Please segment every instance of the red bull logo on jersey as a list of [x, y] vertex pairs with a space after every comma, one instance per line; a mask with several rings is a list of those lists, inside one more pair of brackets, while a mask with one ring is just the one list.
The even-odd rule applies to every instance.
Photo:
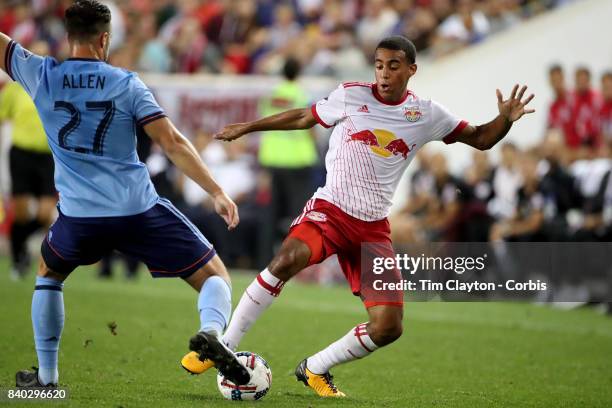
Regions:
[[419, 120], [421, 118], [422, 114], [420, 111], [418, 106], [405, 106], [404, 109], [404, 114], [406, 118], [409, 122], [415, 122]]
[[376, 129], [372, 131], [366, 130], [354, 133], [349, 135], [351, 141], [356, 141], [370, 147], [370, 150], [377, 155], [382, 157], [401, 156], [405, 159], [407, 159], [409, 153], [414, 150], [416, 144], [407, 145], [405, 141], [400, 138], [398, 138], [391, 132], [381, 129]]

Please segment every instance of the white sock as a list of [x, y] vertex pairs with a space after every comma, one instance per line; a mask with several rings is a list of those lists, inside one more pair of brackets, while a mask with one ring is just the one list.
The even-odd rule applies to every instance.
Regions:
[[266, 267], [247, 288], [241, 298], [239, 303], [235, 309], [229, 325], [223, 337], [223, 341], [230, 349], [235, 350], [242, 338], [250, 328], [254, 322], [258, 319], [262, 312], [266, 310], [276, 297], [278, 297], [285, 282], [282, 281], [271, 274]]
[[366, 323], [363, 323], [350, 330], [346, 335], [330, 345], [326, 348], [307, 359], [307, 366], [309, 370], [315, 374], [323, 374], [329, 371], [333, 367], [340, 364], [362, 358], [372, 353], [378, 348], [368, 335], [366, 328]]

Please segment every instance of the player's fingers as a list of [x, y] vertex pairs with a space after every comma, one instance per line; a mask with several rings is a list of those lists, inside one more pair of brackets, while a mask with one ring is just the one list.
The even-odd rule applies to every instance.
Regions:
[[515, 84], [511, 92], [510, 99], [514, 99], [516, 96], [517, 91], [519, 86], [518, 84]]
[[525, 109], [524, 112], [526, 114], [530, 114], [535, 112], [537, 110], [533, 109]]
[[496, 89], [496, 92], [498, 103], [503, 103], [503, 97], [502, 93], [500, 89]]
[[523, 103], [523, 105], [527, 105], [535, 96], [534, 94], [530, 94]]
[[228, 230], [229, 230], [233, 229], [234, 217], [234, 207], [230, 204], [232, 203], [228, 203], [227, 209], [227, 213], [228, 215], [227, 220]]
[[240, 221], [239, 213], [238, 209], [236, 205], [234, 205], [234, 214], [232, 226], [232, 229], [238, 226], [238, 225]]
[[525, 84], [520, 90], [517, 96], [517, 99], [520, 101], [522, 99], [525, 92], [526, 91], [527, 87]]
[[228, 230], [232, 230], [238, 225], [239, 221], [238, 211], [236, 205], [232, 203], [233, 204], [228, 207]]

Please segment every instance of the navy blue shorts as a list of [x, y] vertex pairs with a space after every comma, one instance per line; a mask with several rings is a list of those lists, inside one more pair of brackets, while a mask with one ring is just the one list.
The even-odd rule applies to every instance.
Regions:
[[154, 277], [188, 277], [208, 262], [216, 253], [213, 247], [195, 226], [167, 200], [162, 198], [155, 206], [143, 213], [131, 216], [82, 218], [66, 216], [60, 212], [57, 220], [50, 228], [42, 244], [41, 250], [44, 261], [51, 270], [63, 274], [68, 274], [81, 265], [87, 265], [95, 263], [112, 250], [117, 250], [145, 263]]

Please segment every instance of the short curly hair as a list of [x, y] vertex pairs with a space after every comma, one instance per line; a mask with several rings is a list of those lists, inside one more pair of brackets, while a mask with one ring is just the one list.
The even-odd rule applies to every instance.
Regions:
[[80, 39], [86, 39], [104, 32], [110, 31], [111, 12], [107, 6], [95, 0], [77, 0], [65, 11], [65, 22], [66, 28], [69, 38]]
[[386, 37], [377, 45], [376, 50], [381, 49], [385, 49], [397, 51], [404, 51], [406, 59], [409, 64], [414, 64], [416, 60], [416, 49], [413, 43], [407, 38], [399, 35], [394, 36]]

